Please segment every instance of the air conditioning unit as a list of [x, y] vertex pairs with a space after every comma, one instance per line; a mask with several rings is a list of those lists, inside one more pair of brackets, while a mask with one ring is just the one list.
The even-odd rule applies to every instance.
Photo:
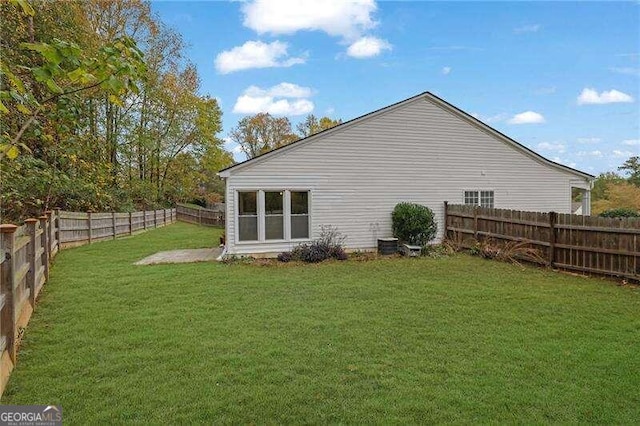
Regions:
[[390, 255], [398, 253], [398, 238], [380, 238], [376, 241], [378, 241], [378, 253], [382, 255]]
[[422, 247], [420, 246], [411, 245], [407, 244], [403, 244], [401, 247], [401, 252], [406, 256], [413, 257], [417, 257], [421, 255], [421, 253]]

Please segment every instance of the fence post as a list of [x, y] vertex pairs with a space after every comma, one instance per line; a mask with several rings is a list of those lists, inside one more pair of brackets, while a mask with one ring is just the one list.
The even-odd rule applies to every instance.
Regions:
[[448, 236], [448, 202], [446, 201], [444, 201], [444, 238], [445, 240]]
[[132, 217], [133, 213], [131, 212], [130, 211], [128, 215], [129, 223], [129, 235], [132, 235], [133, 233], [133, 221]]
[[147, 229], [146, 216], [146, 211], [147, 210], [143, 209], [143, 229], [145, 230]]
[[201, 213], [201, 209], [197, 209], [198, 215], [198, 224], [200, 225], [202, 224]]
[[116, 239], [116, 213], [114, 212], [112, 212], [112, 225], [113, 239]]
[[166, 226], [167, 224], [167, 210], [165, 207], [163, 210], [163, 226]]
[[16, 225], [8, 224], [0, 224], [0, 235], [2, 238], [2, 246], [5, 252], [3, 253], [4, 259], [1, 268], [1, 283], [5, 306], [2, 310], [2, 316], [1, 320], [2, 324], [7, 324], [6, 348], [14, 365], [16, 361], [16, 346], [17, 328], [16, 301], [14, 296], [15, 284], [15, 265], [14, 252]]
[[154, 209], [154, 228], [157, 228], [157, 211], [158, 210]]
[[38, 220], [34, 218], [29, 218], [24, 221], [27, 228], [27, 234], [30, 240], [26, 250], [27, 257], [26, 259], [29, 266], [29, 271], [26, 277], [26, 285], [29, 290], [29, 300], [32, 306], [35, 307], [35, 286], [37, 270], [36, 259], [36, 254], [37, 250], [36, 245], [36, 231]]
[[474, 206], [473, 214], [474, 226], [474, 238], [477, 242], [478, 240], [478, 206]]
[[61, 224], [61, 209], [56, 207], [55, 211], [53, 224], [54, 224], [55, 231], [55, 235], [57, 247], [57, 251], [60, 251], [61, 247], [61, 230], [60, 232]]
[[53, 219], [53, 210], [48, 210], [43, 213], [47, 217], [46, 226], [45, 230], [48, 232], [47, 237], [47, 248], [46, 246], [47, 254], [47, 261], [50, 262], [52, 257], [51, 254], [52, 250], [51, 245], [54, 236]]
[[91, 244], [92, 242], [92, 212], [90, 211], [87, 212], [88, 218], [88, 243]]
[[45, 281], [49, 281], [49, 273], [50, 251], [50, 236], [47, 231], [47, 226], [50, 226], [49, 219], [50, 215], [47, 215], [39, 217], [41, 227], [43, 231], [41, 238], [41, 245], [46, 248], [43, 253], [44, 257], [43, 262], [44, 269]]
[[549, 238], [549, 266], [552, 267], [554, 266], [555, 258], [556, 230], [555, 227], [557, 220], [557, 213], [552, 211], [549, 214], [550, 235]]

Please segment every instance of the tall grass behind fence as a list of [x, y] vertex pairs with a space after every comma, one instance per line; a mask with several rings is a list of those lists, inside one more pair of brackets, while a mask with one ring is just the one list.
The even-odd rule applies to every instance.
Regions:
[[450, 205], [445, 203], [446, 237], [459, 241], [468, 246], [475, 242], [489, 239], [499, 242], [516, 241], [525, 243], [537, 249], [548, 265], [566, 270], [629, 278], [640, 282], [640, 218], [607, 218], [566, 214], [548, 213], [486, 208], [463, 205]]
[[213, 210], [201, 208], [200, 209], [182, 205], [178, 205], [176, 208], [178, 220], [199, 225], [223, 227], [225, 224], [225, 219], [224, 212], [217, 210]]
[[21, 332], [28, 322], [34, 309], [38, 294], [48, 280], [51, 261], [60, 249], [133, 234], [151, 228], [155, 228], [174, 223], [177, 219], [176, 209], [159, 210], [125, 213], [82, 213], [62, 211], [48, 211], [39, 218], [27, 219], [23, 225], [4, 224], [0, 226], [0, 395], [4, 389], [15, 363]]

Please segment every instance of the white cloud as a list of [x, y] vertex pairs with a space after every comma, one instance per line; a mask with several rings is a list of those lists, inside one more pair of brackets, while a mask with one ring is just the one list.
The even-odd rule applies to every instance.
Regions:
[[581, 144], [595, 144], [601, 142], [601, 139], [596, 137], [591, 137], [587, 138], [577, 138], [577, 142]]
[[313, 95], [313, 91], [311, 88], [297, 85], [292, 83], [284, 82], [267, 89], [262, 89], [256, 86], [250, 86], [245, 90], [244, 94], [256, 97], [259, 96], [266, 96], [288, 98], [307, 98]]
[[510, 124], [534, 124], [545, 123], [545, 118], [539, 113], [532, 111], [527, 111], [515, 115], [507, 122]]
[[631, 146], [640, 146], [640, 139], [629, 139], [627, 140], [622, 141], [623, 146], [624, 145]]
[[446, 66], [442, 68], [441, 73], [444, 75], [449, 75], [452, 70], [452, 68], [448, 66]]
[[614, 150], [613, 149], [612, 155], [613, 153], [613, 157], [620, 158], [627, 158], [637, 154], [630, 151]]
[[537, 32], [542, 28], [540, 24], [534, 24], [530, 25], [525, 25], [520, 27], [514, 28], [514, 32], [517, 33], [530, 33]]
[[595, 89], [589, 88], [584, 88], [580, 95], [578, 96], [577, 101], [578, 105], [595, 104], [622, 103], [629, 103], [635, 100], [629, 95], [614, 89], [598, 93]]
[[611, 66], [610, 71], [621, 74], [629, 75], [640, 76], [640, 68], [628, 67], [612, 67]]
[[576, 154], [579, 156], [586, 157], [595, 157], [599, 158], [603, 156], [603, 153], [599, 150], [595, 150], [591, 151], [580, 151]]
[[378, 55], [384, 51], [392, 49], [388, 41], [367, 34], [379, 24], [373, 16], [377, 9], [377, 5], [375, 0], [274, 0], [253, 0], [243, 5], [242, 10], [244, 17], [243, 24], [259, 34], [288, 35], [301, 31], [321, 31], [332, 37], [339, 37], [343, 45], [348, 45], [347, 55], [356, 58], [366, 58]]
[[285, 82], [267, 89], [263, 89], [256, 86], [250, 86], [237, 99], [233, 109], [233, 113], [247, 114], [268, 113], [273, 115], [290, 116], [304, 115], [313, 111], [314, 107], [313, 102], [308, 99], [313, 93], [312, 89]]
[[347, 55], [356, 58], [366, 58], [379, 55], [384, 50], [389, 50], [393, 47], [385, 40], [370, 36], [365, 36], [360, 38], [350, 45], [347, 50]]
[[244, 14], [244, 25], [260, 34], [268, 33], [273, 34], [292, 34], [301, 30], [316, 31], [322, 31], [332, 36], [337, 36], [351, 40], [357, 38], [367, 31], [375, 27], [377, 24], [372, 15], [378, 9], [374, 0], [320, 0], [255, 0], [243, 5], [242, 10]]
[[566, 145], [560, 142], [542, 142], [537, 145], [537, 149], [542, 151], [553, 152], [564, 153], [566, 150]]
[[254, 68], [287, 67], [305, 62], [305, 57], [289, 57], [287, 52], [288, 48], [287, 43], [276, 41], [270, 43], [266, 43], [259, 41], [248, 41], [241, 46], [234, 47], [230, 50], [221, 52], [215, 59], [215, 66], [219, 73], [226, 74], [236, 71]]

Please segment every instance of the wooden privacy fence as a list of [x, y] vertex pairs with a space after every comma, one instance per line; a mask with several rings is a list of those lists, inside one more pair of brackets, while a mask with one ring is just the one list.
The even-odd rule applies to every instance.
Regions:
[[575, 271], [629, 278], [635, 280], [640, 280], [640, 218], [606, 218], [566, 214], [534, 212], [476, 207], [463, 205], [450, 205], [445, 202], [445, 233], [448, 238], [458, 240], [467, 245], [474, 241], [490, 239], [498, 241], [515, 241], [528, 243], [532, 247], [537, 248], [549, 266]]
[[47, 212], [38, 218], [26, 219], [24, 225], [0, 224], [0, 394], [2, 393], [15, 363], [19, 339], [33, 312], [38, 294], [49, 277], [51, 261], [60, 249], [131, 234], [150, 228], [158, 227], [175, 222], [177, 218], [176, 209], [168, 209], [127, 213], [80, 213], [57, 210]]
[[158, 227], [173, 223], [177, 220], [176, 208], [159, 210], [141, 211], [126, 213], [116, 213], [112, 212], [102, 213], [85, 213], [61, 211], [56, 211], [60, 221], [59, 229], [62, 248], [86, 244], [123, 235], [131, 235], [135, 232]]
[[193, 208], [183, 205], [179, 205], [176, 207], [178, 220], [191, 223], [208, 226], [225, 226], [224, 212], [215, 210]]

